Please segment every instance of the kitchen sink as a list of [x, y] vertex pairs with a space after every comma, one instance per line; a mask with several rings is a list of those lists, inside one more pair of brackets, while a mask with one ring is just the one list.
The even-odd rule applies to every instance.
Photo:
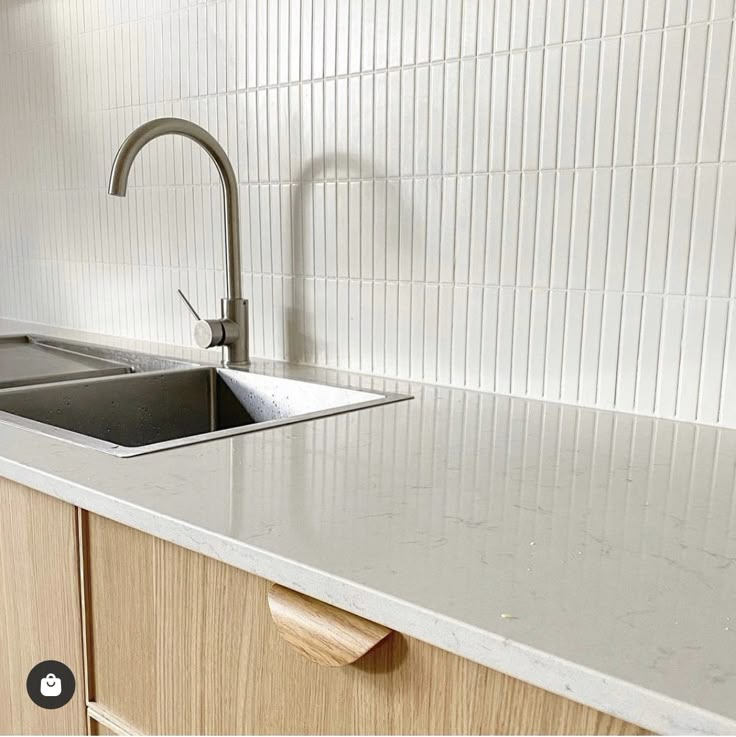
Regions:
[[407, 399], [405, 395], [380, 393], [258, 374], [228, 368], [199, 367], [179, 370], [156, 371], [0, 390], [0, 422], [13, 424], [124, 458], [291, 423]]

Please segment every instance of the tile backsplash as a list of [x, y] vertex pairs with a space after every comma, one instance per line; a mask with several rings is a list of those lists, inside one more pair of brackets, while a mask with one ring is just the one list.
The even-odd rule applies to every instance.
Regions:
[[204, 314], [215, 315], [224, 289], [221, 193], [213, 166], [192, 143], [171, 137], [150, 143], [134, 165], [127, 199], [108, 198], [105, 185], [117, 146], [135, 126], [153, 117], [173, 115], [197, 121], [220, 139], [234, 162], [240, 181], [244, 287], [251, 304], [252, 353], [263, 356], [736, 427], [736, 92], [733, 0], [221, 0], [215, 2], [96, 0], [4, 0], [0, 9], [0, 315], [89, 331], [189, 345], [190, 318], [175, 294], [180, 286]]

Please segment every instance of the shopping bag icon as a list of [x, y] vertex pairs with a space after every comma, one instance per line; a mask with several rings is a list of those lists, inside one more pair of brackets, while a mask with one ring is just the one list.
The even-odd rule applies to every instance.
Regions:
[[41, 679], [40, 690], [42, 696], [49, 697], [55, 697], [61, 695], [62, 687], [61, 679], [52, 674], [49, 674]]

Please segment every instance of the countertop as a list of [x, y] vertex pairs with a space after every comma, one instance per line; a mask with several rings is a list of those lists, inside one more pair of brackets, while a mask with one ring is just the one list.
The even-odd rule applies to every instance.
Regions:
[[[736, 431], [707, 426], [257, 360], [251, 371], [415, 395], [412, 400], [124, 460], [0, 423], [0, 474], [79, 506], [323, 600], [470, 659], [660, 733], [736, 733]], [[199, 352], [1, 320], [0, 334], [37, 333], [203, 360]]]

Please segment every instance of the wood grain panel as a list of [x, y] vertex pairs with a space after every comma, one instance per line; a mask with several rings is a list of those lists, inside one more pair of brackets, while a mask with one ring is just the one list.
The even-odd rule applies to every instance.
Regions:
[[270, 617], [267, 603], [268, 581], [99, 517], [90, 516], [88, 546], [91, 645], [95, 666], [94, 699], [106, 710], [145, 733], [365, 734], [522, 733], [643, 734], [641, 729], [397, 633], [391, 634], [355, 664], [339, 668], [323, 667], [306, 660], [281, 639]]
[[[75, 508], [65, 503], [0, 477], [0, 734], [86, 734], [80, 600], [79, 595]], [[35, 705], [26, 693], [26, 678], [32, 667], [42, 660], [60, 660], [72, 669], [78, 685], [74, 697], [67, 705], [55, 710], [45, 710]]]

